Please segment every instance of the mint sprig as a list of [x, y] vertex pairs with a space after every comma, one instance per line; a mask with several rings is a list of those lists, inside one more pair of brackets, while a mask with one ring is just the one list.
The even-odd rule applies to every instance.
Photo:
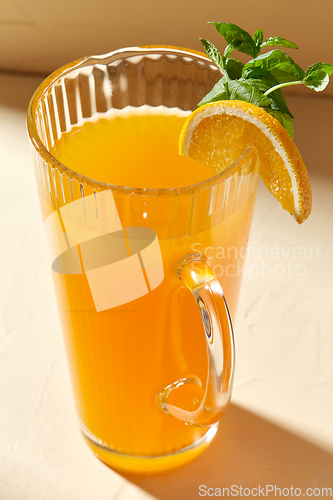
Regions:
[[305, 73], [293, 60], [292, 58], [279, 49], [273, 49], [275, 50], [259, 55], [244, 65], [243, 73], [250, 69], [259, 68], [264, 69], [272, 74], [277, 79], [279, 83], [283, 83], [302, 79]]
[[[289, 56], [279, 49], [275, 49], [260, 55], [262, 48], [271, 46], [298, 49], [297, 45], [287, 39], [275, 36], [264, 39], [263, 33], [260, 28], [254, 33], [253, 37], [248, 33], [238, 26], [230, 23], [211, 22], [227, 43], [223, 55], [212, 43], [205, 39], [200, 39], [206, 54], [221, 71], [223, 76], [215, 85], [213, 89], [199, 102], [197, 106], [221, 100], [243, 100], [263, 108], [281, 123], [293, 139], [293, 128], [292, 121], [293, 117], [289, 110], [281, 89], [288, 86], [303, 84], [309, 88], [318, 91], [324, 90], [329, 82], [329, 77], [333, 72], [333, 65], [326, 63], [317, 63], [311, 66], [305, 71]], [[245, 64], [229, 56], [235, 50], [244, 53], [253, 58]]]

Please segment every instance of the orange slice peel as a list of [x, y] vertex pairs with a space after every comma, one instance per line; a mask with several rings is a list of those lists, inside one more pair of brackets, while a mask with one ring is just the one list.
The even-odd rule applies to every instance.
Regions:
[[190, 114], [184, 125], [180, 136], [179, 151], [181, 155], [189, 156], [218, 172], [224, 169], [239, 157], [251, 144], [257, 148], [260, 163], [259, 172], [267, 188], [288, 212], [292, 214], [298, 223], [302, 223], [310, 215], [312, 202], [311, 187], [306, 168], [297, 147], [281, 124], [263, 109], [247, 102], [229, 100], [210, 103], [200, 107]]

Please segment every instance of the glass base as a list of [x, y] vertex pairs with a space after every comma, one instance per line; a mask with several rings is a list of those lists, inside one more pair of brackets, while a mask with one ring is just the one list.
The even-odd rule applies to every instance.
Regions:
[[85, 429], [80, 429], [86, 442], [95, 455], [104, 463], [108, 466], [119, 471], [146, 474], [156, 473], [177, 468], [191, 461], [204, 451], [217, 433], [218, 423], [209, 428], [206, 434], [199, 440], [191, 445], [180, 450], [169, 454], [158, 456], [141, 456], [124, 454], [113, 450], [100, 443]]

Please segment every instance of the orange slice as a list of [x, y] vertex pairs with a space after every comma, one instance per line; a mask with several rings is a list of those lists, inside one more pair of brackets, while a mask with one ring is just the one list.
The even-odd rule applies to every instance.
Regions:
[[261, 108], [243, 101], [226, 100], [204, 105], [193, 112], [187, 119], [183, 127], [180, 138], [179, 154], [191, 157], [217, 171], [223, 170], [239, 157], [251, 143], [256, 147], [260, 161], [260, 174], [266, 186], [276, 199], [281, 203], [283, 208], [293, 215], [297, 222], [301, 223], [310, 215], [312, 202], [311, 189], [307, 171], [299, 151], [287, 132], [277, 120]]

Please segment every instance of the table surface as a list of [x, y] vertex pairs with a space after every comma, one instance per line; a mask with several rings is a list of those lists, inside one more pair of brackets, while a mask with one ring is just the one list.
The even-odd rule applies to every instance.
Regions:
[[260, 184], [251, 234], [249, 251], [235, 328], [237, 363], [232, 403], [222, 420], [217, 436], [205, 453], [183, 468], [170, 473], [151, 476], [118, 474], [98, 461], [84, 443], [78, 430], [43, 234], [25, 126], [25, 114], [29, 99], [42, 77], [0, 74], [0, 149], [1, 181], [0, 212], [1, 216], [0, 283], [0, 500], [90, 500], [199, 499], [199, 486], [218, 488], [237, 486], [250, 488], [268, 485], [284, 488], [316, 488], [333, 487], [333, 224], [333, 175], [331, 145], [333, 134], [333, 99], [322, 97], [308, 98], [293, 96], [288, 100], [296, 121], [296, 142], [308, 167], [313, 189], [313, 213], [307, 222], [299, 227]]

